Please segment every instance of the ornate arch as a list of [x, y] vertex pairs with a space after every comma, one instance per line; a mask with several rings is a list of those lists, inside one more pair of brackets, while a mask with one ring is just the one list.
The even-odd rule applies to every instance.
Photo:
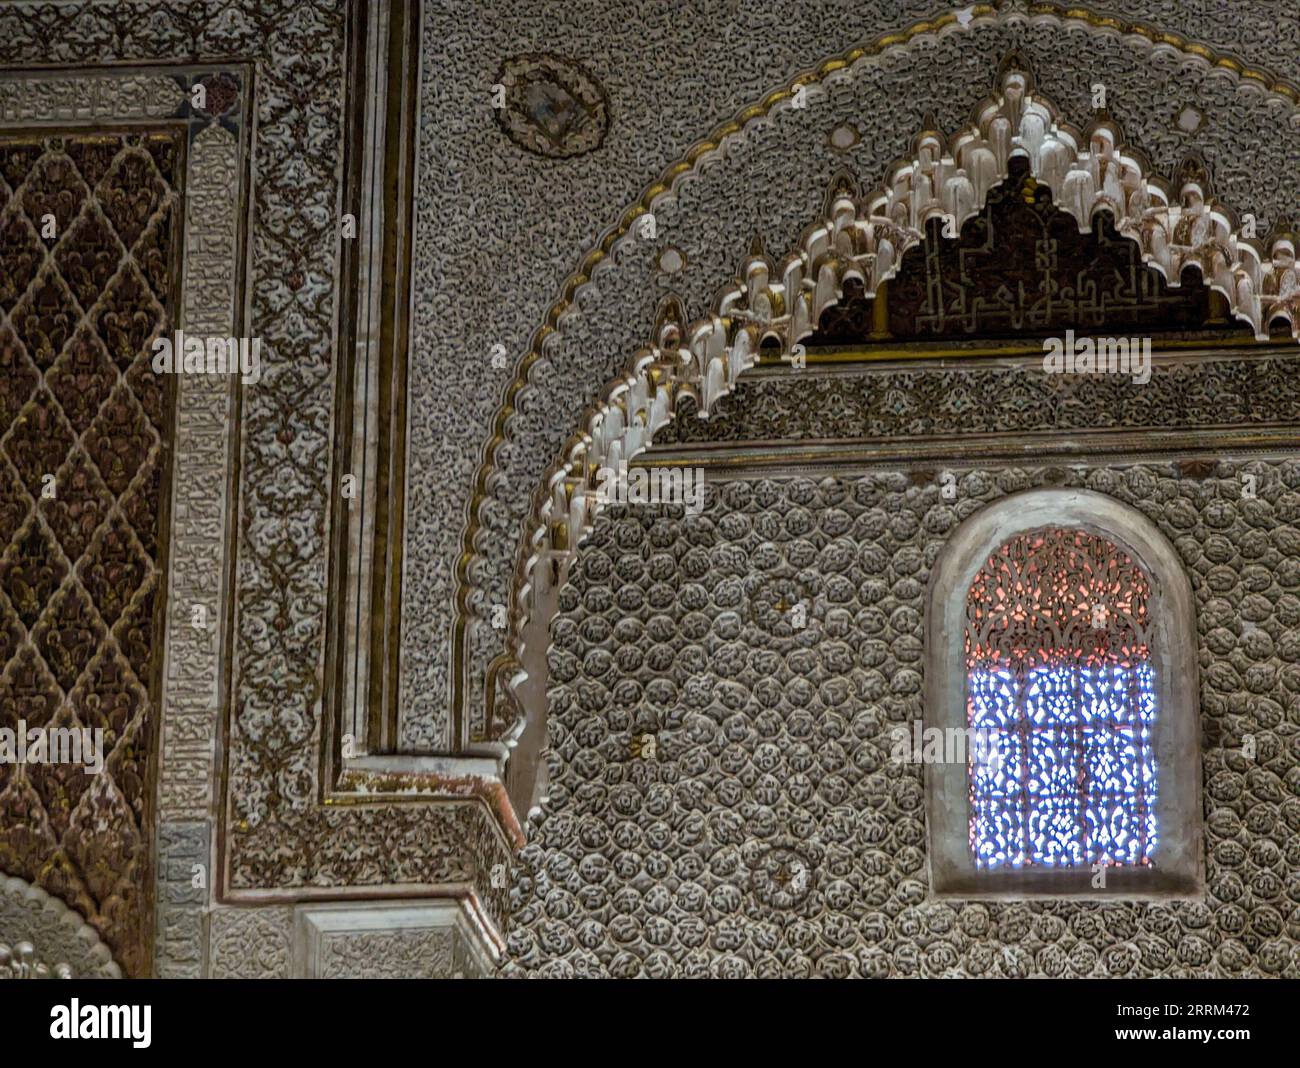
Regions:
[[43, 975], [60, 976], [68, 970], [73, 978], [122, 978], [122, 973], [109, 948], [80, 914], [39, 887], [0, 872], [0, 940], [9, 953], [0, 955], [0, 977], [39, 977]]
[[[664, 302], [650, 339], [588, 409], [535, 493], [514, 568], [507, 650], [492, 663], [487, 681], [489, 737], [514, 745], [524, 730], [523, 710], [513, 696], [527, 680], [528, 640], [544, 640], [544, 628], [535, 627], [546, 600], [562, 581], [569, 558], [596, 517], [595, 472], [648, 449], [657, 431], [674, 417], [679, 399], [692, 397], [704, 419], [757, 359], [760, 346], [775, 343], [786, 359], [841, 297], [846, 282], [857, 281], [871, 296], [895, 271], [905, 251], [922, 239], [927, 219], [949, 215], [957, 226], [979, 211], [1015, 155], [1027, 158], [1033, 174], [1087, 233], [1097, 210], [1108, 211], [1118, 232], [1138, 244], [1144, 260], [1177, 287], [1184, 267], [1195, 265], [1205, 284], [1225, 298], [1233, 316], [1248, 323], [1257, 337], [1267, 338], [1271, 322], [1281, 318], [1300, 341], [1300, 295], [1294, 234], [1279, 232], [1262, 241], [1245, 233], [1234, 211], [1213, 199], [1203, 181], [1191, 173], [1179, 182], [1155, 173], [1143, 153], [1126, 145], [1119, 125], [1102, 114], [1083, 130], [1065, 121], [1053, 103], [1037, 94], [1028, 67], [1013, 56], [1004, 63], [995, 92], [975, 108], [968, 126], [949, 138], [937, 129], [924, 129], [914, 138], [911, 155], [889, 169], [885, 182], [863, 197], [847, 173], [835, 177], [821, 214], [784, 258], [776, 262], [755, 244], [735, 281], [718, 292], [709, 315], [689, 322], [676, 301]], [[955, 15], [947, 15], [829, 61], [738, 115], [666, 172], [587, 256], [542, 326], [496, 421], [476, 485], [475, 503], [487, 495], [497, 447], [508, 437], [508, 422], [535, 362], [597, 267], [680, 180], [756, 119], [793, 103], [794, 93], [842, 75], [868, 55], [887, 52], [924, 33], [961, 32]], [[1104, 31], [1134, 34], [1153, 44], [1173, 48], [1269, 92], [1294, 108], [1300, 92], [1211, 50], [1145, 27], [1034, 4], [1033, 17], [1082, 22]], [[458, 564], [455, 645], [460, 650], [470, 609], [479, 515], [474, 505]], [[978, 4], [972, 11], [976, 19], [1003, 18], [1000, 8]], [[494, 698], [504, 695], [510, 708], [493, 710]]]

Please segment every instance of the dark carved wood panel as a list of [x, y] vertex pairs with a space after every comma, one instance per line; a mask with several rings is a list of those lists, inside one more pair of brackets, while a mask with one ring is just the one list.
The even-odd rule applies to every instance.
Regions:
[[983, 211], [966, 221], [957, 238], [942, 237], [943, 220], [930, 219], [924, 241], [907, 251], [887, 289], [889, 339], [873, 334], [872, 303], [860, 285], [847, 286], [842, 303], [826, 311], [808, 346], [846, 346], [953, 339], [1038, 337], [1060, 335], [1067, 329], [1113, 336], [1214, 332], [1250, 333], [1245, 327], [1214, 319], [1210, 292], [1194, 269], [1187, 271], [1179, 287], [1170, 287], [1158, 271], [1143, 264], [1137, 244], [1117, 234], [1110, 214], [1099, 211], [1089, 233], [1080, 233], [1075, 217], [1054, 205], [1049, 187], [1034, 181], [1025, 158], [1012, 159], [1009, 178], [991, 191]]
[[105, 769], [94, 775], [73, 764], [0, 764], [0, 869], [37, 883], [75, 908], [98, 929], [129, 976], [148, 974], [151, 936], [149, 876], [163, 585], [165, 492], [169, 482], [170, 392], [150, 367], [152, 340], [174, 326], [184, 141], [178, 132], [0, 136], [0, 585], [0, 726], [102, 728]]

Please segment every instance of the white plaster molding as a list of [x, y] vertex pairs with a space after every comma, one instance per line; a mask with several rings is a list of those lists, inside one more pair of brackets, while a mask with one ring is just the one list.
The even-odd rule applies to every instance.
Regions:
[[[829, 194], [824, 218], [806, 230], [798, 246], [777, 265], [760, 253], [745, 262], [742, 279], [719, 296], [715, 313], [725, 323], [725, 343], [714, 342], [706, 357], [693, 344], [692, 352], [710, 362], [699, 370], [702, 414], [717, 397], [721, 380], [710, 373], [724, 354], [736, 364], [752, 363], [752, 349], [769, 338], [781, 342], [783, 356], [817, 328], [822, 313], [840, 300], [845, 282], [856, 278], [872, 296], [896, 272], [905, 251], [922, 240], [924, 227], [931, 218], [951, 218], [953, 233], [985, 206], [989, 191], [1007, 177], [1011, 157], [1027, 157], [1032, 175], [1051, 189], [1054, 203], [1076, 219], [1081, 233], [1090, 232], [1095, 212], [1109, 211], [1119, 233], [1138, 243], [1144, 262], [1160, 271], [1170, 287], [1180, 287], [1183, 267], [1195, 265], [1206, 284], [1226, 298], [1234, 316], [1250, 324], [1258, 340], [1268, 340], [1270, 320], [1282, 317], [1300, 342], [1300, 275], [1297, 271], [1295, 237], [1277, 236], [1266, 253], [1260, 240], [1243, 235], [1231, 210], [1212, 200], [1202, 182], [1189, 178], [1178, 187], [1153, 172], [1141, 152], [1124, 146], [1119, 125], [1103, 118], [1083, 132], [1063, 121], [1053, 103], [1035, 94], [1029, 73], [1013, 68], [1003, 73], [999, 93], [977, 105], [971, 126], [948, 139], [938, 130], [925, 130], [914, 139], [912, 158], [894, 165], [882, 186], [860, 199], [847, 176], [839, 178]], [[694, 341], [702, 327], [693, 323], [688, 333]], [[737, 373], [727, 366], [729, 386]]]

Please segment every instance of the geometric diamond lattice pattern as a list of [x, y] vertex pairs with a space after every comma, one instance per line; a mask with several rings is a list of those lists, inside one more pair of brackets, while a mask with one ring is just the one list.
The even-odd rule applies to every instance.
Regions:
[[148, 973], [150, 945], [151, 750], [156, 732], [161, 570], [165, 538], [159, 522], [170, 451], [163, 446], [171, 409], [164, 381], [150, 369], [152, 341], [173, 328], [183, 140], [180, 132], [0, 136], [0, 727], [45, 726], [104, 729], [104, 769], [97, 775], [71, 764], [0, 765], [0, 870], [36, 883], [77, 910], [100, 932], [129, 976]]

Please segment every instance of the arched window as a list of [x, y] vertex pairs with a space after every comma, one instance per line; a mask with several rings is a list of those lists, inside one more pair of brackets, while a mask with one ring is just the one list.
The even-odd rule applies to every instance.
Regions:
[[966, 896], [1193, 896], [1201, 885], [1198, 724], [1191, 590], [1172, 546], [1145, 517], [1108, 497], [1083, 491], [1043, 490], [1009, 497], [976, 513], [957, 530], [937, 562], [931, 583], [926, 728], [966, 733], [965, 747], [943, 747], [949, 762], [927, 766], [933, 891]]
[[1148, 633], [1149, 584], [1143, 570], [1108, 540], [1084, 531], [1053, 527], [1015, 535], [992, 553], [968, 588], [966, 637], [968, 726], [984, 735], [984, 748], [968, 766], [971, 843], [979, 867], [1149, 864], [1160, 834], [1155, 815], [1158, 781], [1151, 741], [1156, 712]]

